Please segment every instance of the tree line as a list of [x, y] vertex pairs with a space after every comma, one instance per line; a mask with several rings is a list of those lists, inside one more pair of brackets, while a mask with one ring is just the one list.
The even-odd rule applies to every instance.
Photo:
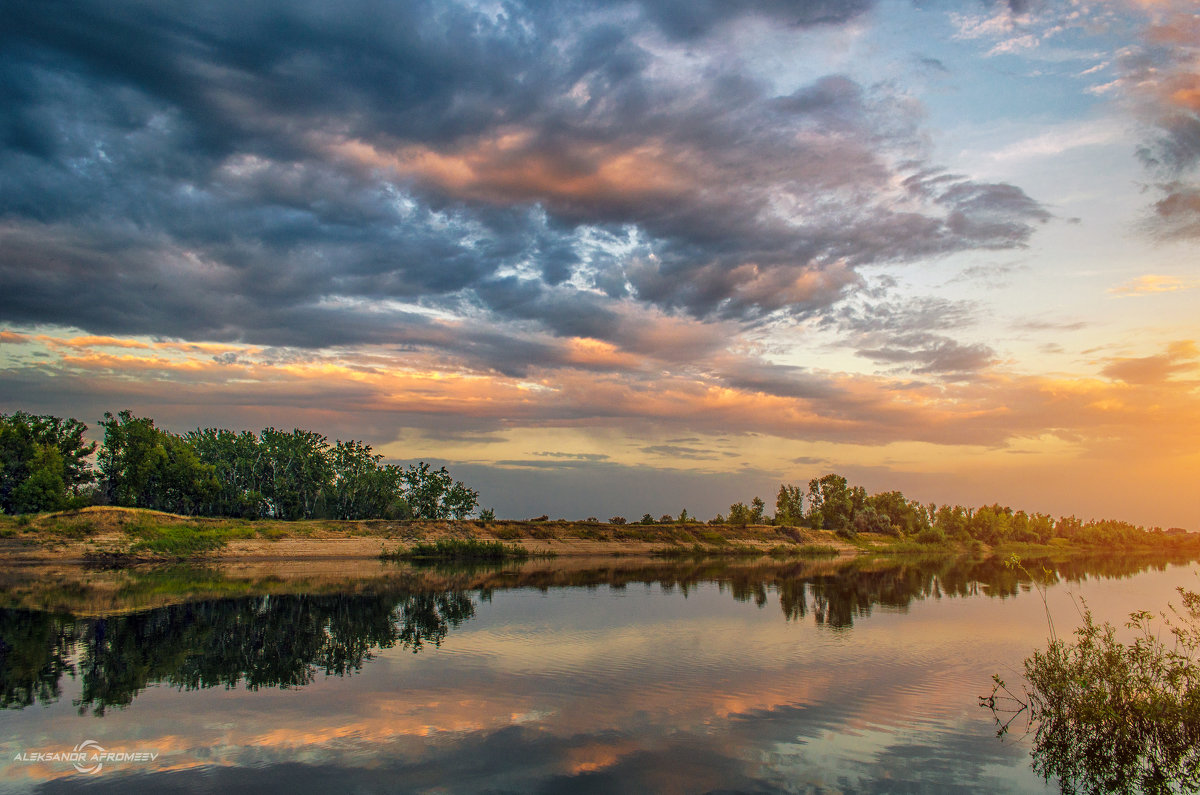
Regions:
[[[87, 426], [77, 420], [17, 412], [0, 416], [0, 512], [13, 515], [102, 504], [153, 509], [188, 515], [291, 519], [329, 518], [460, 519], [473, 515], [478, 506], [478, 492], [453, 479], [445, 467], [435, 469], [424, 461], [404, 468], [386, 463], [364, 442], [330, 442], [319, 433], [298, 429], [284, 431], [269, 427], [258, 433], [211, 428], [176, 435], [156, 427], [153, 420], [124, 411], [104, 414], [102, 444], [86, 441]], [[1147, 530], [1124, 521], [1081, 519], [1021, 511], [996, 503], [976, 508], [915, 502], [897, 490], [873, 494], [832, 472], [801, 486], [780, 484], [772, 516], [761, 496], [731, 505], [727, 516], [717, 515], [709, 524], [768, 524], [830, 530], [847, 537], [866, 532], [911, 538], [924, 543], [980, 541], [992, 545], [1009, 542], [1047, 543], [1058, 538], [1091, 545], [1144, 543]], [[678, 517], [643, 515], [640, 524], [699, 523], [684, 509]], [[491, 509], [478, 512], [481, 519], [495, 519]], [[613, 516], [609, 523], [626, 524], [623, 517]]]
[[187, 515], [287, 519], [463, 519], [478, 507], [478, 492], [453, 479], [448, 471], [423, 462], [405, 467], [382, 463], [382, 456], [358, 440], [329, 442], [322, 434], [300, 429], [284, 431], [269, 427], [259, 433], [209, 428], [178, 435], [156, 427], [153, 420], [126, 412], [106, 413], [100, 424], [105, 436], [99, 445], [84, 438], [88, 427], [77, 420], [17, 412], [0, 416], [0, 512], [16, 514], [61, 510], [95, 504], [152, 509]]
[[[980, 541], [991, 545], [1013, 542], [1048, 543], [1057, 538], [1088, 545], [1123, 545], [1145, 542], [1147, 530], [1143, 527], [1119, 520], [1090, 520], [1085, 522], [1073, 516], [1055, 519], [1049, 514], [1029, 513], [996, 503], [976, 508], [921, 503], [907, 498], [897, 490], [869, 495], [863, 487], [850, 485], [846, 477], [832, 473], [810, 480], [806, 491], [795, 485], [781, 484], [777, 494], [775, 516], [766, 517], [766, 503], [756, 496], [749, 505], [739, 502], [731, 505], [728, 517], [719, 515], [711, 521], [715, 524], [769, 524], [830, 530], [849, 538], [863, 532], [909, 537], [924, 543]], [[1165, 534], [1182, 534], [1183, 530], [1174, 527]], [[1149, 532], [1162, 533], [1161, 528], [1154, 528]]]

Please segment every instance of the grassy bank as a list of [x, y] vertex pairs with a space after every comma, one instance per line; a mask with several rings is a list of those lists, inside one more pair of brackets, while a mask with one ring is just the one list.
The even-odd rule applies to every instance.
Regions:
[[758, 555], [791, 558], [849, 555], [957, 555], [1063, 559], [1103, 551], [1164, 551], [1200, 553], [1200, 535], [1160, 537], [1154, 544], [1125, 546], [1112, 550], [1057, 539], [1047, 544], [1012, 544], [991, 548], [977, 541], [926, 540], [865, 533], [848, 540], [831, 532], [790, 526], [682, 524], [613, 524], [590, 521], [477, 521], [314, 520], [308, 521], [245, 520], [187, 517], [139, 509], [95, 507], [75, 511], [19, 517], [0, 516], [0, 560], [90, 560], [115, 564], [154, 560], [183, 560], [213, 558], [304, 558], [309, 557], [376, 558], [382, 547], [397, 556], [419, 554], [429, 559], [477, 556], [494, 547], [566, 555], [654, 555], [669, 557]]

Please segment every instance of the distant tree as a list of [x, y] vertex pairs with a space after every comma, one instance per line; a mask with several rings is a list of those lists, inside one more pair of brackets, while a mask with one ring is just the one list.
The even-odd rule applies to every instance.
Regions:
[[[495, 521], [495, 514], [494, 509], [488, 508], [486, 509], [482, 509], [479, 513], [479, 521], [486, 523]], [[593, 518], [588, 520], [595, 522], [595, 519]]]
[[263, 469], [262, 474], [263, 495], [274, 517], [286, 520], [309, 519], [317, 516], [333, 478], [333, 469], [328, 441], [322, 434], [296, 428], [291, 433], [272, 428], [265, 428], [260, 435], [260, 451]]
[[444, 466], [434, 471], [430, 464], [422, 461], [415, 465], [410, 465], [403, 471], [404, 497], [413, 518], [418, 519], [462, 519], [474, 511], [478, 503], [478, 492], [453, 479]]
[[210, 499], [218, 487], [213, 465], [203, 463], [193, 447], [183, 438], [156, 428], [152, 419], [136, 417], [127, 409], [114, 416], [107, 412], [101, 424], [106, 433], [98, 457], [102, 493], [110, 503], [123, 506], [145, 508], [185, 514], [197, 513]]
[[11, 513], [31, 513], [62, 510], [67, 504], [67, 492], [63, 475], [63, 464], [61, 456], [57, 448], [51, 445], [43, 445], [36, 448], [27, 466], [27, 475], [11, 493]]
[[781, 484], [776, 501], [776, 511], [774, 521], [776, 525], [799, 525], [804, 521], [803, 502], [803, 494], [799, 486]]
[[647, 512], [643, 514], [643, 517], [639, 521], [640, 524], [646, 525], [655, 524], [655, 520], [651, 514]]
[[8, 415], [0, 415], [0, 511], [7, 513], [58, 510], [82, 498], [81, 489], [96, 479], [88, 459], [97, 446], [83, 439], [88, 427], [75, 419], [63, 419], [47, 415], [33, 415], [18, 411]]
[[352, 440], [348, 442], [338, 441], [329, 453], [333, 477], [325, 497], [326, 509], [331, 516], [340, 519], [395, 518], [408, 511], [403, 498], [403, 474], [400, 468], [393, 465], [380, 465], [382, 456], [372, 452], [370, 446]]
[[627, 523], [625, 517], [619, 516], [612, 516], [609, 521], [610, 524], [619, 525], [623, 525]]
[[852, 525], [855, 532], [865, 532], [892, 535], [897, 535], [897, 530], [893, 526], [890, 518], [887, 514], [878, 512], [870, 505], [855, 513]]
[[765, 502], [761, 497], [755, 496], [752, 500], [751, 504], [750, 519], [750, 523], [755, 524], [762, 524], [764, 520], [765, 510]]
[[730, 506], [728, 520], [728, 524], [735, 525], [744, 526], [751, 523], [752, 519], [752, 512], [743, 502], [737, 502]]
[[201, 510], [203, 514], [247, 518], [255, 518], [268, 515], [271, 509], [266, 499], [264, 480], [269, 469], [265, 464], [263, 451], [258, 438], [252, 431], [236, 432], [222, 429], [210, 428], [195, 430], [184, 435], [184, 439], [194, 448], [202, 462], [213, 466], [217, 484], [211, 499]]
[[674, 518], [669, 514], [663, 514], [658, 521], [659, 524], [670, 524], [674, 523]]
[[810, 480], [807, 498], [809, 503], [807, 518], [811, 526], [818, 529], [826, 529], [842, 532], [852, 532], [851, 523], [854, 512], [854, 495], [849, 487], [845, 477], [831, 473], [817, 479]]
[[695, 521], [693, 517], [689, 515], [686, 508], [682, 509], [677, 521], [681, 524], [686, 524]]
[[930, 525], [925, 509], [920, 503], [907, 500], [900, 491], [889, 491], [873, 495], [866, 500], [866, 508], [873, 510], [878, 515], [887, 516], [894, 529], [887, 532], [896, 532], [908, 535], [914, 535]]

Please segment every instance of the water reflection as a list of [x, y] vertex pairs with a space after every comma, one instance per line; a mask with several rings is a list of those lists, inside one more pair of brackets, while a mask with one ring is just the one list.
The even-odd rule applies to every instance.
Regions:
[[64, 674], [81, 678], [81, 696], [74, 702], [81, 712], [103, 715], [107, 707], [125, 707], [152, 683], [163, 683], [185, 690], [244, 685], [249, 689], [297, 687], [310, 684], [318, 672], [340, 677], [359, 671], [377, 650], [400, 646], [417, 652], [427, 644], [440, 645], [449, 631], [475, 615], [475, 603], [463, 592], [407, 594], [275, 595], [183, 603], [131, 614], [85, 619], [27, 610], [0, 610], [0, 706], [15, 709], [58, 700]]
[[[607, 587], [618, 590], [636, 582], [687, 595], [702, 583], [713, 582], [736, 600], [766, 606], [774, 595], [787, 621], [811, 620], [818, 627], [847, 630], [879, 606], [905, 612], [915, 601], [946, 597], [1011, 597], [1030, 586], [1028, 575], [993, 560], [936, 559], [855, 561], [839, 564], [707, 561], [629, 565], [572, 570], [499, 568], [441, 571], [446, 579], [425, 582], [456, 582], [456, 587], [413, 591], [412, 581], [378, 585], [375, 591], [325, 594], [282, 593], [184, 601], [130, 613], [80, 617], [68, 613], [17, 608], [0, 609], [0, 708], [16, 709], [59, 700], [64, 676], [80, 678], [80, 696], [73, 702], [80, 711], [102, 716], [107, 708], [128, 706], [149, 685], [163, 683], [185, 691], [217, 687], [293, 688], [311, 684], [317, 675], [345, 676], [359, 671], [379, 650], [401, 647], [416, 653], [428, 644], [439, 647], [450, 631], [476, 615], [475, 595], [487, 601], [496, 588]], [[1147, 568], [1164, 568], [1165, 561], [1096, 558], [1035, 565], [1047, 582], [1098, 577], [1125, 577]], [[141, 598], [137, 577], [145, 576], [157, 591], [165, 582], [221, 590], [220, 574], [174, 570], [141, 573], [121, 587], [128, 598]], [[86, 586], [66, 591], [88, 599]]]

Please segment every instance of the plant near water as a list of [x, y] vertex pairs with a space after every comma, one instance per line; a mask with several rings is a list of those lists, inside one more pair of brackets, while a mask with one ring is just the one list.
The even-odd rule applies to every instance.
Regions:
[[1162, 617], [1166, 637], [1156, 630], [1151, 612], [1134, 611], [1125, 626], [1135, 634], [1131, 644], [1118, 640], [1116, 627], [1108, 623], [1098, 624], [1085, 604], [1081, 623], [1072, 640], [1058, 639], [1052, 630], [1047, 648], [1026, 659], [1024, 696], [1017, 695], [996, 675], [992, 695], [980, 699], [983, 706], [1013, 715], [999, 727], [998, 734], [1005, 734], [1014, 716], [1027, 710], [1034, 729], [1033, 769], [1047, 779], [1057, 778], [1063, 792], [1150, 792], [1191, 791], [1200, 787], [1200, 594], [1179, 587], [1183, 607], [1172, 606]]
[[[433, 561], [485, 561], [524, 560], [534, 556], [530, 551], [516, 544], [505, 544], [499, 541], [482, 541], [471, 539], [445, 539], [430, 543], [418, 543], [408, 548], [382, 552], [380, 558], [390, 560]], [[543, 553], [538, 556], [549, 556], [550, 553]]]

